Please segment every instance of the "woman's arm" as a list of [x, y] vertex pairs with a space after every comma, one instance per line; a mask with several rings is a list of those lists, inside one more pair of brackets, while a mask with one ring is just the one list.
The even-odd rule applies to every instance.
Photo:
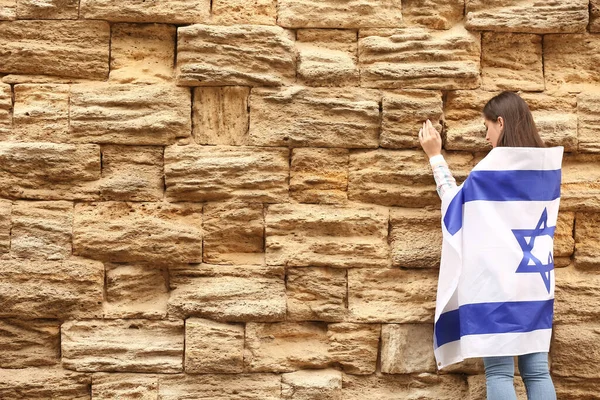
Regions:
[[449, 168], [447, 163], [442, 155], [440, 154], [435, 156], [431, 157], [429, 161], [433, 171], [433, 175], [436, 183], [436, 189], [438, 194], [441, 199], [446, 191], [457, 186], [456, 182]]

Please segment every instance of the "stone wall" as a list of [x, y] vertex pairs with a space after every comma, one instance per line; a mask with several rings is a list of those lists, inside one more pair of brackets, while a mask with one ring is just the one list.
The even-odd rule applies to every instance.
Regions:
[[556, 320], [551, 357], [552, 371], [560, 399], [593, 399], [600, 393], [600, 274], [600, 90], [600, 1], [465, 0], [0, 0], [0, 399], [253, 399], [258, 400], [485, 399], [481, 360], [469, 360], [438, 375], [432, 353], [432, 325], [440, 250], [439, 203], [427, 161], [416, 140], [419, 123], [429, 117], [443, 133], [447, 158], [460, 182], [487, 150], [481, 110], [486, 101], [501, 90], [520, 91], [529, 104], [545, 141], [566, 147], [561, 210], [555, 245], [557, 288]]

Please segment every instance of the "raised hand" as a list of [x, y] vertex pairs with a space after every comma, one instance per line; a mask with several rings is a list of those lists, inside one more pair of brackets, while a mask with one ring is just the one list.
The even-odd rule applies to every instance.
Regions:
[[419, 132], [419, 141], [423, 149], [429, 158], [441, 154], [442, 145], [442, 141], [440, 133], [434, 128], [429, 118], [423, 125]]

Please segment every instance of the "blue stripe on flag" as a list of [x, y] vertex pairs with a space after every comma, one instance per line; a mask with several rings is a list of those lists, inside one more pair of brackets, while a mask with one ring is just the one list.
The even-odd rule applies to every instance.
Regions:
[[496, 334], [518, 332], [529, 332], [541, 329], [550, 329], [552, 325], [554, 299], [543, 301], [530, 301], [495, 303], [480, 303], [463, 305], [459, 309], [443, 313], [435, 325], [435, 338], [436, 348], [453, 341], [459, 340], [462, 336], [482, 334]]
[[560, 197], [561, 169], [556, 170], [519, 170], [497, 171], [472, 171], [460, 190], [451, 202], [444, 216], [444, 224], [452, 236], [462, 228], [462, 207], [467, 202], [480, 200], [493, 201], [551, 201]]

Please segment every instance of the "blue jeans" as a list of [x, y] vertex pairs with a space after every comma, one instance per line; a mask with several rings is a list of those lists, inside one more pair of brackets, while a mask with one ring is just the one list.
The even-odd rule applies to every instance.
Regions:
[[[539, 352], [518, 356], [518, 364], [520, 373], [526, 388], [528, 400], [556, 400], [556, 394], [554, 386], [549, 373], [547, 352]], [[500, 357], [483, 357], [485, 369], [487, 392], [487, 400], [515, 400], [517, 399], [514, 387], [514, 357], [510, 356], [504, 356]]]

